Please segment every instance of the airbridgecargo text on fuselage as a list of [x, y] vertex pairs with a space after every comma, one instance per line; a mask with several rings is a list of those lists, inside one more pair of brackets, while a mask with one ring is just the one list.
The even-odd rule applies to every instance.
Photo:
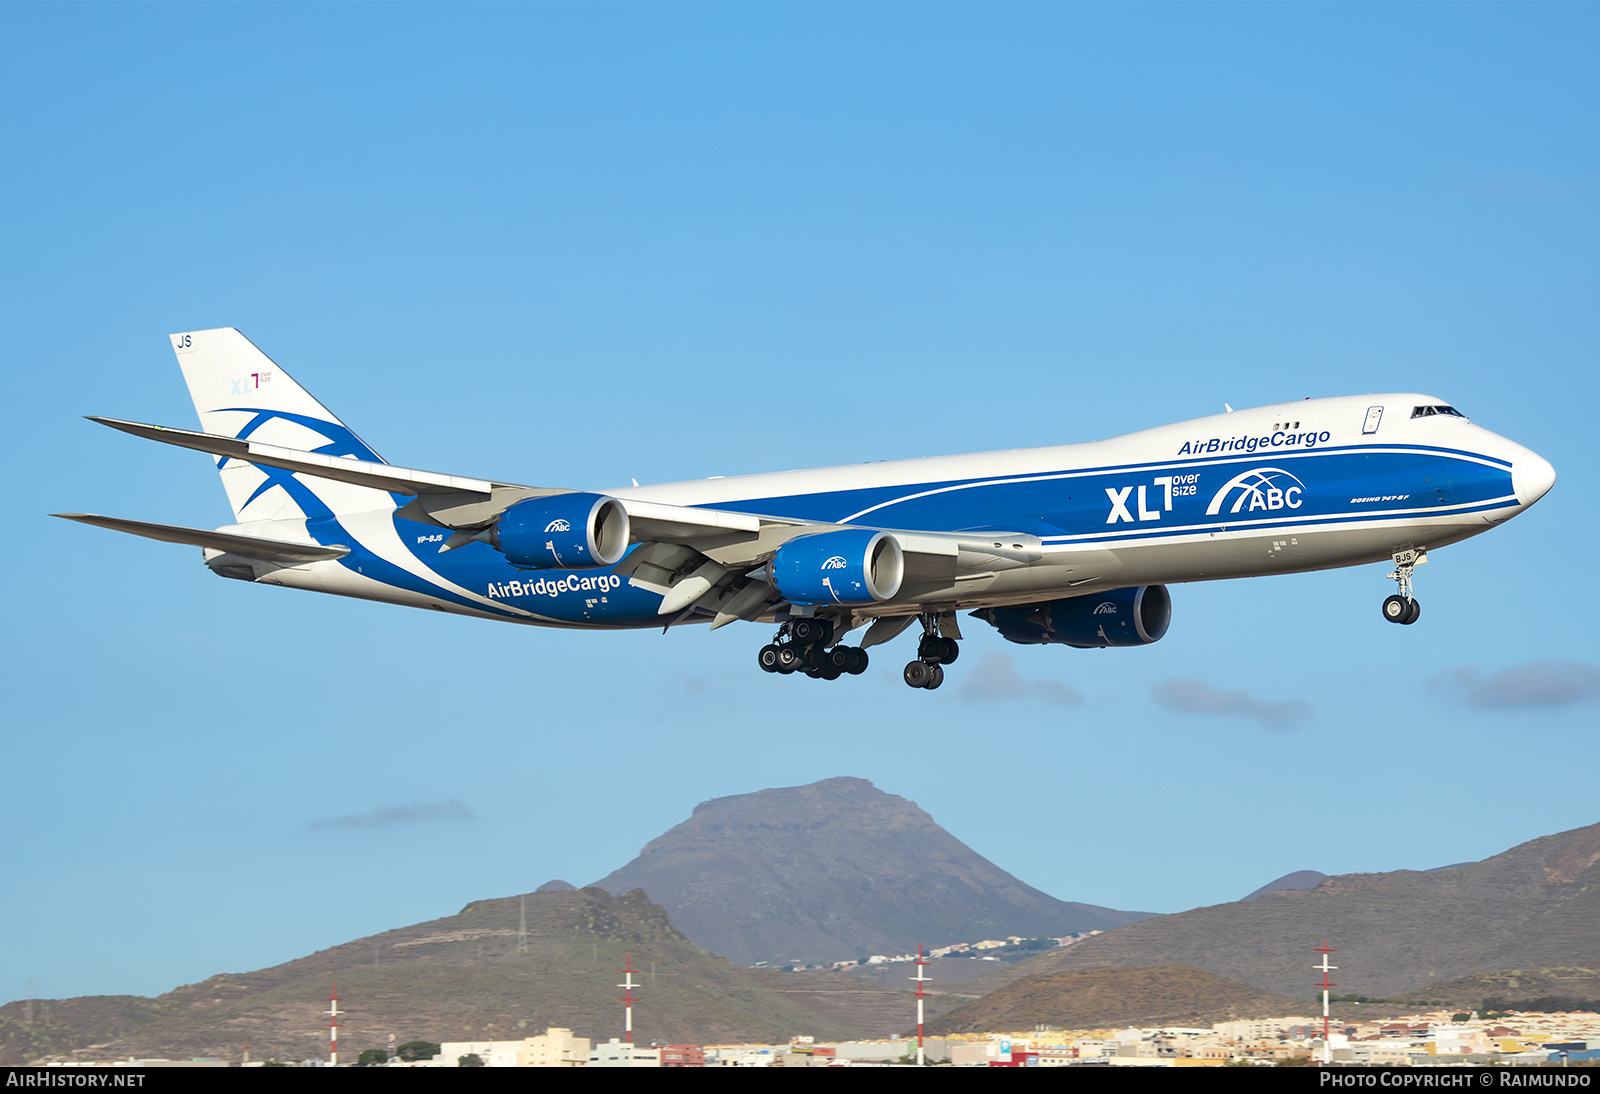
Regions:
[[603, 593], [620, 588], [623, 579], [613, 574], [604, 574], [592, 576], [569, 575], [559, 578], [541, 578], [537, 582], [516, 580], [489, 584], [487, 594], [492, 599], [500, 599], [531, 596], [545, 596], [556, 597], [569, 592], [596, 592]]
[[1319, 443], [1327, 443], [1331, 438], [1331, 432], [1294, 432], [1277, 431], [1269, 435], [1216, 438], [1184, 442], [1176, 455], [1197, 455], [1236, 452], [1252, 453], [1260, 449], [1275, 448], [1313, 448]]

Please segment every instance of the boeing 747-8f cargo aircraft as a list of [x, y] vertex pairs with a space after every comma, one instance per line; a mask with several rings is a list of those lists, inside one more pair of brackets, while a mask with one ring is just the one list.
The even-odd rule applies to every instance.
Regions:
[[[203, 549], [206, 566], [221, 576], [526, 624], [579, 628], [631, 628], [696, 623], [765, 622], [778, 633], [758, 654], [762, 670], [831, 679], [866, 668], [867, 650], [920, 623], [918, 655], [903, 670], [909, 686], [936, 689], [959, 652], [958, 611], [968, 611], [1014, 642], [1088, 648], [1150, 644], [1165, 635], [1171, 615], [1170, 584], [1353, 566], [1392, 558], [1398, 590], [1381, 607], [1389, 623], [1414, 624], [1420, 613], [1411, 578], [1431, 551], [1484, 532], [1523, 511], [1550, 490], [1556, 476], [1550, 463], [1520, 444], [1487, 431], [1433, 395], [1393, 394], [1314, 399], [1222, 414], [1091, 443], [593, 491], [512, 483], [409, 469], [387, 463], [235, 329], [171, 335], [203, 432], [93, 418], [118, 430], [212, 455], [238, 523], [210, 531], [84, 514], [58, 514], [73, 520]], [[857, 646], [841, 640], [865, 625]]]

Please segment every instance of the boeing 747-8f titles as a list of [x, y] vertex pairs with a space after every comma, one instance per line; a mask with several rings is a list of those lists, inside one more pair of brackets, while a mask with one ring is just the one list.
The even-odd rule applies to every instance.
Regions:
[[[988, 622], [1011, 642], [1089, 647], [1148, 645], [1165, 635], [1171, 615], [1170, 584], [1343, 567], [1393, 559], [1397, 592], [1382, 603], [1386, 621], [1411, 625], [1421, 614], [1411, 577], [1430, 551], [1487, 531], [1538, 501], [1555, 482], [1552, 465], [1528, 448], [1490, 432], [1432, 395], [1394, 394], [1314, 399], [1222, 414], [1091, 443], [591, 491], [510, 483], [403, 468], [387, 463], [234, 328], [170, 336], [203, 432], [92, 418], [125, 432], [213, 456], [237, 521], [212, 532], [81, 513], [60, 517], [203, 549], [205, 565], [221, 576], [526, 624], [578, 628], [632, 628], [693, 623], [765, 622], [778, 632], [758, 653], [762, 670], [831, 679], [866, 668], [868, 649], [920, 624], [918, 654], [903, 670], [909, 686], [936, 689], [959, 652], [959, 610]], [[857, 646], [841, 640], [865, 625]]]

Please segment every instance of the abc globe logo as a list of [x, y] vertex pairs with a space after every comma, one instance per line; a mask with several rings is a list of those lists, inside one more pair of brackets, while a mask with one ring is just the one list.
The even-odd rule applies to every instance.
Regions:
[[848, 564], [846, 560], [843, 556], [835, 555], [824, 561], [821, 565], [821, 569], [826, 570], [838, 570], [847, 568]]
[[571, 527], [570, 522], [565, 519], [557, 519], [550, 522], [546, 527], [544, 531], [547, 533], [558, 532], [571, 532]]
[[1291, 473], [1280, 468], [1262, 467], [1244, 472], [1229, 480], [1213, 497], [1206, 511], [1207, 516], [1217, 515], [1233, 491], [1239, 491], [1228, 512], [1236, 515], [1242, 511], [1296, 509], [1303, 505], [1304, 483]]

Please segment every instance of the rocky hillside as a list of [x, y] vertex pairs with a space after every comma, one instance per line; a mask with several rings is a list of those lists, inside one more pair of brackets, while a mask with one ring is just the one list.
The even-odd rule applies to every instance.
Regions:
[[594, 884], [616, 894], [640, 887], [669, 912], [674, 924], [695, 944], [745, 965], [833, 962], [988, 938], [1054, 936], [1113, 927], [1143, 918], [1141, 914], [1058, 900], [1022, 882], [959, 842], [912, 801], [885, 793], [861, 778], [835, 778], [809, 785], [715, 799], [698, 805], [690, 818], [647, 845], [635, 860]]
[[1393, 999], [1434, 998], [1428, 986], [1479, 973], [1563, 967], [1600, 967], [1600, 824], [1533, 840], [1479, 862], [1435, 870], [1332, 876], [1307, 891], [1280, 889], [1248, 900], [1147, 919], [1001, 970], [972, 985], [989, 990], [1027, 975], [1100, 967], [1136, 967], [1183, 963], [1269, 991], [1303, 998], [1312, 980], [1313, 949], [1327, 939], [1336, 950], [1338, 993]]
[[617, 972], [630, 951], [636, 975], [635, 1039], [695, 1042], [786, 1039], [797, 1033], [833, 1037], [888, 1036], [906, 1027], [915, 1009], [907, 997], [842, 975], [753, 972], [697, 949], [673, 927], [664, 911], [638, 892], [616, 897], [593, 887], [474, 902], [456, 915], [357, 940], [257, 972], [219, 975], [154, 998], [117, 996], [41, 1001], [0, 1006], [0, 1066], [42, 1059], [216, 1056], [237, 1061], [248, 1047], [254, 1059], [303, 1059], [327, 1050], [327, 997], [335, 979], [342, 1001], [341, 1054], [351, 1059], [363, 1049], [382, 1046], [391, 1032], [398, 1042], [518, 1038], [561, 1025], [596, 1040], [622, 1035]]

